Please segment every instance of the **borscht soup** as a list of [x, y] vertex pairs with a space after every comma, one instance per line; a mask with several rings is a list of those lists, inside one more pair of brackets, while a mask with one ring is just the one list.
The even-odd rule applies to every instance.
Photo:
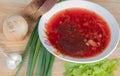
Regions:
[[110, 43], [111, 35], [110, 29], [106, 21], [99, 15], [92, 11], [86, 9], [80, 8], [70, 8], [61, 11], [53, 15], [50, 19], [45, 25], [47, 38], [49, 42], [56, 50], [64, 55], [77, 58], [88, 58], [96, 56], [100, 54], [105, 51], [105, 50], [109, 44]]

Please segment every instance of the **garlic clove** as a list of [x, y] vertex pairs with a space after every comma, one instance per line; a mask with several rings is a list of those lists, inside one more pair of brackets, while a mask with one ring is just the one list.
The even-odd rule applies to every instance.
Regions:
[[21, 63], [22, 58], [20, 54], [16, 53], [12, 53], [10, 54], [9, 55], [9, 56], [12, 60], [16, 61], [20, 61]]
[[7, 65], [8, 69], [14, 70], [15, 68], [16, 70], [16, 65], [14, 61], [15, 60], [13, 60], [9, 58], [7, 60]]

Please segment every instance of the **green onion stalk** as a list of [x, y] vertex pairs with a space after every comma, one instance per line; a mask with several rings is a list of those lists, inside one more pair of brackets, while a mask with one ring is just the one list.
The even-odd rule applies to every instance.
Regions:
[[[37, 30], [39, 21], [38, 21], [35, 28], [34, 29], [27, 44], [27, 45], [23, 54], [22, 61], [19, 66], [16, 72], [15, 76], [19, 76], [18, 75], [22, 67], [28, 53], [30, 51], [28, 63], [27, 69], [26, 76], [40, 76], [38, 75], [43, 76], [51, 76], [52, 68], [54, 62], [54, 58], [55, 58], [52, 54], [47, 51], [45, 47], [44, 47], [40, 41], [38, 34], [38, 31]], [[34, 67], [36, 66], [37, 68]]]
[[[21, 63], [20, 64], [16, 72], [15, 76], [18, 76], [21, 69], [24, 63], [28, 53], [29, 53], [29, 58], [27, 67], [26, 76], [40, 76], [38, 75], [43, 76], [51, 76], [52, 72], [53, 62], [54, 64], [54, 58], [55, 58], [52, 54], [48, 52], [44, 46], [42, 44], [39, 38], [38, 33], [38, 26], [39, 20], [38, 20], [32, 33], [29, 39], [23, 54]], [[59, 0], [59, 2], [63, 1], [64, 0]]]

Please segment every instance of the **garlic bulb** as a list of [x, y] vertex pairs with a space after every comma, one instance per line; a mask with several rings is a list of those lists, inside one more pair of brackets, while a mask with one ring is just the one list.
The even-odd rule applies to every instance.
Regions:
[[28, 31], [28, 25], [26, 21], [22, 16], [17, 15], [13, 15], [9, 17], [7, 17], [9, 18], [5, 20], [3, 24], [3, 32], [5, 36], [8, 40], [17, 41], [15, 40], [20, 40], [24, 39], [24, 38], [26, 35]]
[[14, 70], [12, 69], [16, 69], [16, 68], [20, 63], [22, 60], [21, 54], [20, 56], [18, 53], [12, 53], [8, 55], [7, 62], [7, 66], [8, 68]]
[[13, 53], [9, 54], [5, 53], [3, 48], [0, 47], [0, 55], [1, 53], [4, 57], [5, 56], [7, 64], [7, 67], [12, 70], [16, 69], [16, 68], [20, 63], [22, 60], [22, 56], [21, 55], [17, 53]]

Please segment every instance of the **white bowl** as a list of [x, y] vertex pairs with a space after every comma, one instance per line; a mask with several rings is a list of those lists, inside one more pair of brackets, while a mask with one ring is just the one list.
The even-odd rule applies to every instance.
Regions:
[[[39, 27], [38, 30], [40, 39], [43, 44], [48, 51], [57, 57], [63, 60], [77, 63], [86, 63], [95, 62], [103, 59], [109, 56], [115, 49], [119, 41], [119, 26], [114, 17], [104, 8], [97, 4], [90, 2], [86, 1], [74, 0], [69, 0], [71, 1], [66, 1], [59, 3], [58, 3], [48, 12], [42, 16], [39, 23]], [[52, 16], [56, 13], [62, 10], [66, 9], [69, 8], [84, 8], [95, 12], [100, 15], [100, 16], [104, 18], [108, 24], [110, 28], [111, 32], [111, 40], [108, 46], [105, 50], [104, 52], [97, 56], [89, 58], [75, 58], [67, 56], [63, 56], [62, 54], [58, 55], [57, 55], [53, 52], [55, 52], [55, 50], [52, 46], [47, 39], [47, 38], [44, 37], [46, 36], [45, 32], [46, 28], [45, 30], [45, 25]]]

